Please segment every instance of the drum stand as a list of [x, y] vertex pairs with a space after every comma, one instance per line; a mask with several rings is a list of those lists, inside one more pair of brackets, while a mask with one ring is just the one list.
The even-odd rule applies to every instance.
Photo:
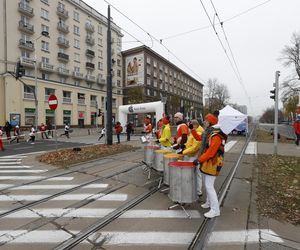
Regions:
[[[145, 162], [146, 161], [141, 161], [145, 166], [143, 168], [144, 172], [147, 173], [148, 173], [148, 181], [151, 177], [151, 171], [153, 170], [157, 171], [156, 170], [152, 168], [150, 164]], [[160, 177], [159, 179], [158, 188], [160, 188], [163, 180], [163, 177]]]
[[168, 210], [169, 210], [178, 206], [182, 208], [182, 209], [185, 213], [189, 219], [191, 219], [191, 215], [186, 211], [184, 207], [185, 203], [183, 203], [175, 202], [175, 204], [170, 206], [169, 208], [168, 206]]

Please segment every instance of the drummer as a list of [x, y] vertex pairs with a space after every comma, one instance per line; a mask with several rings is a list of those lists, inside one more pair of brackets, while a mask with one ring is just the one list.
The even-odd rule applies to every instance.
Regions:
[[[186, 161], [193, 162], [196, 158], [197, 160], [199, 150], [201, 145], [201, 141], [195, 139], [192, 133], [190, 133], [188, 137], [187, 143], [185, 145], [185, 149], [181, 152], [184, 156], [184, 161]], [[202, 178], [201, 173], [198, 167], [195, 168], [196, 180], [197, 194], [199, 197], [202, 196]], [[191, 120], [189, 127], [190, 130], [194, 129], [199, 136], [203, 133], [204, 129], [202, 128], [197, 120]]]
[[146, 116], [144, 121], [145, 121], [144, 127], [144, 131], [146, 135], [147, 136], [151, 137], [152, 133], [152, 126], [150, 118], [147, 116]]
[[162, 133], [160, 139], [156, 140], [156, 142], [161, 144], [162, 145], [162, 149], [165, 148], [170, 148], [171, 146], [171, 132], [170, 121], [170, 117], [169, 115], [165, 115], [161, 120], [162, 120], [163, 126]]
[[177, 126], [177, 130], [176, 134], [174, 138], [174, 142], [172, 146], [173, 149], [184, 149], [185, 147], [185, 143], [187, 142], [188, 132], [189, 134], [188, 127], [184, 121], [183, 118], [183, 114], [179, 112], [177, 112], [174, 116], [175, 121]]

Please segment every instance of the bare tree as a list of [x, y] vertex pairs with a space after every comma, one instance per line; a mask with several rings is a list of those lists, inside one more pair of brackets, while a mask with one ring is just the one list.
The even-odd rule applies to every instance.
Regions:
[[205, 96], [207, 101], [206, 106], [206, 112], [213, 112], [213, 111], [222, 109], [228, 102], [230, 97], [228, 89], [226, 85], [219, 83], [217, 79], [215, 78], [213, 79], [209, 79], [207, 83], [206, 92]]
[[295, 73], [288, 79], [283, 82], [281, 86], [283, 90], [282, 98], [286, 99], [290, 96], [295, 96], [300, 89], [300, 80], [299, 82], [300, 76], [300, 32], [294, 32], [292, 35], [291, 41], [291, 45], [285, 45], [283, 50], [282, 50], [280, 59], [285, 67], [294, 67], [295, 71]]

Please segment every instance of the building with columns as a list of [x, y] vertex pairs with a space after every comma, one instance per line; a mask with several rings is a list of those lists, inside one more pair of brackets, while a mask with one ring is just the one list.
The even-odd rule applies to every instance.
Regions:
[[[22, 126], [29, 126], [33, 124], [54, 123], [54, 117], [58, 126], [68, 123], [75, 127], [92, 126], [103, 123], [103, 117], [97, 117], [99, 109], [104, 109], [106, 94], [107, 62], [107, 18], [81, 0], [0, 0], [0, 95], [0, 125], [4, 125], [5, 121], [10, 121], [14, 126], [18, 123]], [[122, 74], [121, 45], [122, 34], [120, 28], [112, 22], [112, 57], [114, 62], [112, 67], [113, 97], [113, 116], [117, 115], [117, 107], [123, 103], [123, 97], [121, 81]], [[19, 60], [25, 69], [25, 75], [17, 81], [11, 74]], [[52, 93], [58, 97], [58, 106], [55, 112], [49, 109], [48, 98]], [[103, 14], [108, 10], [104, 9]]]

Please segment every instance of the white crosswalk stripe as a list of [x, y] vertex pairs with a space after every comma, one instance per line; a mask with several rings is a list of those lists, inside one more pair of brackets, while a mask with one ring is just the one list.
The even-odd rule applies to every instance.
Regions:
[[245, 154], [252, 154], [257, 155], [257, 142], [249, 142], [249, 143], [245, 151]]
[[[0, 180], [37, 180], [45, 178], [45, 176], [0, 176]], [[55, 178], [47, 179], [47, 181], [68, 181], [73, 180], [74, 177], [53, 177]]]
[[230, 141], [226, 143], [225, 146], [225, 152], [227, 152], [238, 142], [236, 141]]
[[[11, 190], [44, 190], [63, 189], [69, 189], [79, 186], [77, 185], [37, 185], [26, 185], [17, 187], [13, 187], [13, 185], [11, 184], [0, 184], [0, 189], [12, 187]], [[92, 189], [107, 188], [108, 186], [108, 184], [92, 184], [82, 187], [84, 189]]]

